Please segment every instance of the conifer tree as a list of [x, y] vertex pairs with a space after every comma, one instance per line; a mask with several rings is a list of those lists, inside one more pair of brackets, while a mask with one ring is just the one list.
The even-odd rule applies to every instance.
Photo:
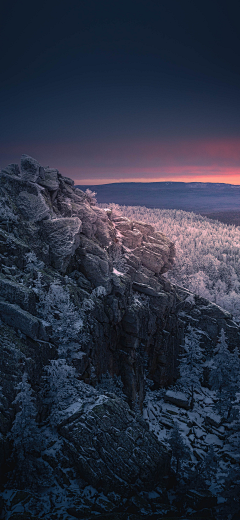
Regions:
[[64, 288], [55, 280], [50, 286], [48, 292], [45, 294], [40, 295], [39, 311], [42, 318], [52, 325], [52, 333], [54, 340], [58, 342], [59, 346], [59, 353], [64, 352], [67, 346], [69, 346], [79, 337], [79, 333], [83, 326], [83, 321], [79, 312], [71, 301], [68, 290]]
[[36, 420], [37, 411], [32, 389], [28, 379], [26, 371], [23, 375], [22, 380], [17, 386], [18, 393], [13, 403], [20, 409], [16, 414], [11, 431], [10, 437], [13, 441], [13, 445], [14, 449], [17, 453], [19, 460], [23, 460], [28, 454], [36, 451], [36, 449], [40, 447], [40, 438], [38, 426]]
[[175, 422], [170, 434], [169, 441], [172, 451], [172, 458], [175, 464], [176, 474], [177, 477], [179, 473], [181, 468], [181, 466], [183, 461], [188, 459], [189, 455], [189, 450], [184, 442], [178, 426], [176, 422]]
[[9, 437], [12, 441], [13, 445], [13, 450], [12, 457], [16, 462], [15, 473], [21, 475], [21, 480], [28, 484], [32, 484], [35, 476], [35, 466], [34, 461], [44, 447], [44, 442], [41, 436], [36, 419], [37, 411], [32, 389], [28, 379], [26, 371], [23, 375], [22, 380], [17, 386], [18, 393], [13, 403], [19, 409], [16, 414]]
[[210, 382], [212, 389], [216, 391], [217, 400], [216, 407], [220, 414], [226, 412], [228, 419], [232, 409], [236, 394], [239, 389], [240, 381], [240, 373], [239, 375], [240, 365], [239, 354], [236, 348], [232, 354], [229, 350], [224, 332], [222, 328], [219, 341], [215, 350], [215, 355], [213, 360], [213, 364], [210, 376]]
[[194, 401], [194, 393], [197, 389], [201, 388], [201, 381], [203, 373], [202, 358], [202, 351], [199, 344], [199, 334], [189, 325], [188, 331], [185, 337], [185, 342], [183, 347], [185, 352], [181, 355], [180, 372], [180, 379], [179, 381], [184, 390], [190, 395], [190, 405], [193, 409]]

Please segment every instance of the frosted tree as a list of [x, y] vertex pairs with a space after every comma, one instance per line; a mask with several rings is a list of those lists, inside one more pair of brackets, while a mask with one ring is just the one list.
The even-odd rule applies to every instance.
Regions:
[[211, 481], [215, 476], [216, 478], [216, 474], [218, 467], [218, 456], [214, 449], [212, 445], [210, 445], [207, 453], [203, 460], [200, 464], [201, 472], [202, 476], [207, 484], [211, 485]]
[[180, 372], [180, 378], [179, 382], [185, 392], [186, 390], [190, 397], [190, 405], [192, 410], [194, 403], [194, 392], [201, 388], [201, 382], [203, 374], [202, 353], [199, 343], [199, 333], [190, 326], [189, 325], [188, 331], [185, 337], [185, 341], [183, 347], [185, 352], [181, 355]]
[[56, 360], [51, 360], [50, 364], [45, 369], [45, 386], [44, 390], [45, 402], [49, 407], [51, 411], [50, 416], [51, 423], [55, 425], [61, 416], [61, 411], [66, 408], [71, 403], [79, 397], [79, 390], [76, 369], [68, 364], [64, 359], [58, 359]]
[[43, 440], [40, 434], [36, 419], [37, 411], [32, 389], [28, 379], [26, 371], [23, 375], [22, 380], [17, 386], [18, 393], [13, 403], [18, 408], [9, 436], [13, 444], [13, 457], [17, 462], [17, 471], [20, 467], [21, 474], [26, 482], [33, 477], [34, 467], [33, 461], [34, 457], [38, 456], [43, 448]]
[[26, 371], [23, 375], [22, 380], [17, 387], [18, 393], [13, 403], [20, 409], [16, 414], [11, 431], [11, 436], [14, 448], [18, 453], [18, 457], [23, 460], [25, 456], [35, 450], [40, 440], [39, 431], [36, 421], [37, 410], [36, 409], [35, 400], [31, 386], [27, 378], [27, 374]]
[[55, 282], [51, 283], [47, 293], [42, 293], [40, 297], [39, 308], [40, 314], [44, 320], [52, 325], [52, 335], [54, 340], [58, 342], [59, 346], [59, 353], [61, 354], [67, 347], [72, 345], [70, 344], [79, 338], [79, 333], [83, 326], [83, 321], [79, 311], [77, 311], [70, 299], [69, 293], [67, 289], [62, 287], [56, 280]]
[[[232, 411], [233, 406], [236, 405], [236, 395], [240, 390], [240, 364], [239, 351], [237, 346], [231, 354], [230, 357], [229, 375], [230, 374], [228, 385], [228, 398], [227, 402], [228, 408], [228, 417], [229, 417]], [[238, 411], [238, 407], [237, 405], [237, 409]]]
[[181, 469], [182, 463], [188, 459], [189, 457], [189, 450], [185, 443], [184, 442], [178, 426], [176, 422], [175, 422], [168, 441], [170, 445], [172, 452], [172, 466], [176, 473], [177, 477]]
[[35, 253], [31, 251], [25, 255], [26, 261], [26, 266], [25, 271], [31, 274], [32, 275], [37, 271], [44, 268], [44, 262], [40, 261], [37, 257]]
[[229, 417], [236, 395], [236, 393], [239, 389], [240, 380], [239, 377], [240, 363], [238, 351], [236, 348], [233, 353], [229, 351], [224, 331], [222, 328], [219, 341], [215, 350], [215, 355], [213, 359], [213, 363], [210, 375], [210, 382], [212, 389], [216, 391], [217, 402], [216, 407], [220, 413], [226, 412], [228, 417]]

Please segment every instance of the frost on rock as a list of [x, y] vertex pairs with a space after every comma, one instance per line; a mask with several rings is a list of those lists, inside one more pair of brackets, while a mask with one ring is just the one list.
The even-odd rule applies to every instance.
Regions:
[[[240, 331], [230, 314], [219, 307], [222, 300], [237, 311], [238, 283], [237, 230], [212, 228], [208, 221], [180, 213], [155, 213], [149, 210], [125, 208], [126, 217], [113, 207], [103, 210], [95, 204], [95, 194], [75, 188], [73, 181], [54, 168], [42, 166], [30, 156], [23, 156], [21, 169], [12, 164], [0, 172], [0, 345], [0, 367], [1, 385], [0, 422], [1, 502], [6, 520], [18, 515], [28, 518], [64, 520], [106, 515], [145, 518], [193, 516], [209, 508], [209, 518], [228, 518], [220, 507], [231, 506], [226, 482], [231, 482], [236, 496], [239, 477], [230, 470], [239, 463], [239, 349]], [[215, 505], [204, 507], [204, 499]]]

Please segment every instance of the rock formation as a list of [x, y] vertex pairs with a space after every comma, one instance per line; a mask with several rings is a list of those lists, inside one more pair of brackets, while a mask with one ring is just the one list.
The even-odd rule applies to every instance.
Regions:
[[[73, 181], [52, 168], [44, 168], [33, 158], [23, 154], [20, 168], [12, 163], [0, 172], [0, 318], [0, 362], [2, 395], [0, 413], [0, 459], [3, 470], [2, 483], [6, 484], [9, 472], [13, 471], [11, 459], [12, 444], [9, 435], [17, 409], [14, 402], [17, 385], [26, 371], [36, 398], [37, 420], [43, 436], [51, 416], [51, 406], [44, 396], [46, 368], [52, 360], [62, 357], [75, 371], [75, 386], [77, 390], [67, 402], [60, 404], [58, 420], [54, 427], [56, 438], [47, 440], [42, 458], [45, 465], [43, 471], [65, 489], [75, 478], [80, 490], [89, 485], [108, 493], [112, 490], [124, 498], [142, 489], [152, 489], [162, 482], [169, 469], [169, 452], [166, 446], [160, 443], [148, 429], [140, 414], [144, 398], [146, 374], [156, 389], [170, 385], [178, 378], [178, 356], [188, 324], [196, 326], [201, 332], [202, 344], [206, 357], [211, 354], [222, 328], [226, 331], [232, 348], [239, 345], [240, 332], [230, 315], [215, 305], [167, 282], [162, 275], [170, 268], [174, 260], [174, 245], [162, 234], [149, 225], [119, 216], [110, 209], [99, 210], [90, 194], [75, 188]], [[47, 316], [47, 296], [54, 283], [67, 295], [64, 304], [73, 322], [65, 332], [60, 306]], [[102, 395], [97, 385], [105, 373], [121, 378], [125, 397], [121, 399], [113, 393]], [[82, 399], [83, 387], [88, 389], [87, 408]], [[17, 477], [19, 486], [23, 488], [25, 484], [20, 472]], [[75, 317], [79, 313], [79, 324], [74, 333]], [[68, 476], [65, 468], [72, 468], [72, 477]], [[47, 479], [42, 478], [41, 487], [47, 486]], [[50, 446], [59, 443], [55, 451]]]

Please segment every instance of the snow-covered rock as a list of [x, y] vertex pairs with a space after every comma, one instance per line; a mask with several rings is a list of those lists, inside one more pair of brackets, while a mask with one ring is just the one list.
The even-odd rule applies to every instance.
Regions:
[[189, 399], [187, 395], [182, 392], [178, 391], [176, 391], [168, 390], [166, 393], [164, 398], [165, 400], [166, 401], [176, 405], [177, 406], [185, 409], [189, 409]]

